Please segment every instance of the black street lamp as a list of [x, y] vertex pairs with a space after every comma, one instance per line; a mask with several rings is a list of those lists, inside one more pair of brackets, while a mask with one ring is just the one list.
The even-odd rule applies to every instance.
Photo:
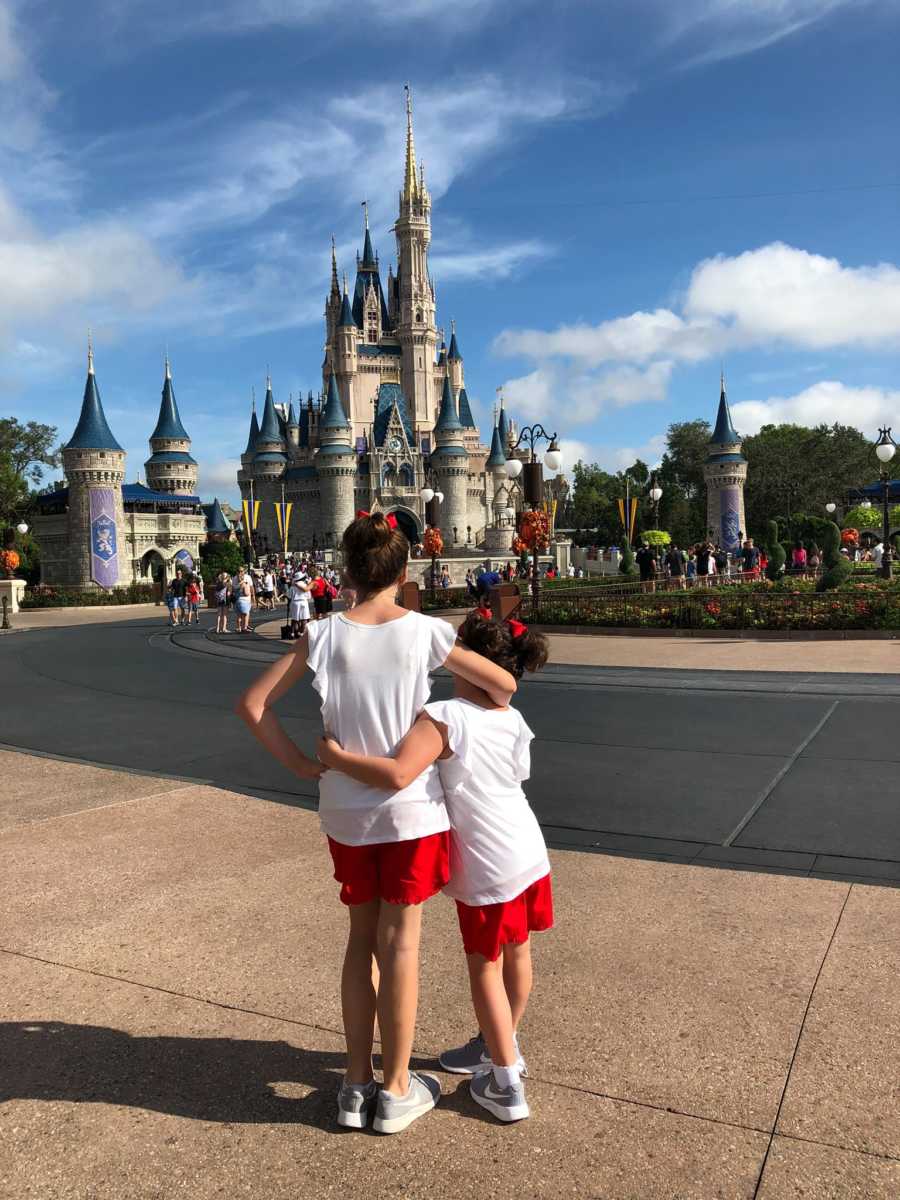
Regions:
[[654, 518], [655, 528], [659, 530], [659, 503], [663, 494], [663, 489], [657, 484], [655, 473], [651, 476], [651, 484], [649, 492], [649, 496], [654, 506]]
[[[426, 462], [424, 467], [425, 485], [419, 493], [424, 505], [425, 526], [440, 529], [440, 506], [445, 496], [437, 487], [437, 480], [430, 463]], [[431, 553], [431, 590], [435, 593], [437, 586], [437, 554]]]
[[[543, 460], [551, 471], [557, 471], [562, 464], [562, 454], [558, 445], [556, 433], [549, 435], [540, 423], [522, 429], [516, 442], [511, 449], [512, 453], [526, 443], [529, 447], [529, 458], [527, 462], [510, 456], [505, 466], [509, 478], [514, 480], [523, 475], [523, 495], [525, 503], [534, 511], [539, 510], [543, 500], [543, 464], [538, 460], [535, 447], [537, 442], [546, 441], [549, 445]], [[532, 550], [532, 592], [535, 615], [539, 612], [539, 581], [538, 548], [535, 544]]]
[[881, 464], [880, 478], [882, 486], [883, 526], [882, 542], [883, 550], [881, 568], [882, 577], [889, 580], [892, 575], [892, 551], [890, 539], [890, 520], [889, 509], [890, 487], [890, 475], [887, 468], [896, 453], [897, 447], [891, 435], [891, 427], [879, 428], [879, 439], [875, 445], [875, 452]]

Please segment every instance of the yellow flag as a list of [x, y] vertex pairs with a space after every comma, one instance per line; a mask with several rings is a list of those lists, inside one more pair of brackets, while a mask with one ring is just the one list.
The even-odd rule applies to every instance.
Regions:
[[284, 542], [283, 513], [281, 503], [277, 502], [274, 504], [276, 519], [280, 539]]
[[622, 498], [618, 498], [617, 503], [621, 524], [622, 522], [623, 530], [627, 533], [627, 529], [625, 513], [625, 500]]
[[284, 519], [284, 532], [283, 536], [284, 540], [284, 551], [287, 555], [289, 529], [293, 506], [293, 502], [287, 502], [285, 506]]
[[247, 537], [250, 538], [251, 531], [249, 503], [245, 498], [242, 502], [244, 526]]
[[638, 498], [632, 498], [631, 502], [630, 523], [628, 533], [629, 540], [633, 542], [634, 532], [638, 502]]
[[255, 499], [253, 509], [253, 520], [252, 525], [254, 532], [257, 526], [261, 502]]

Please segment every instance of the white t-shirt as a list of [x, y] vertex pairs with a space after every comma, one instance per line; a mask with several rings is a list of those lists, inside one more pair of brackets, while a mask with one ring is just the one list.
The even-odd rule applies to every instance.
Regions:
[[543, 835], [520, 784], [530, 775], [530, 743], [534, 735], [517, 709], [485, 709], [464, 699], [428, 703], [425, 712], [448, 729], [448, 742], [454, 756], [437, 762], [451, 824], [451, 879], [444, 890], [455, 899], [472, 906], [499, 903], [513, 899], [551, 871]]
[[[456, 643], [455, 629], [445, 621], [409, 611], [402, 617], [378, 626], [361, 625], [340, 612], [327, 621], [314, 623], [308, 628], [309, 666], [315, 673], [313, 685], [319, 694], [324, 727], [346, 750], [370, 756], [392, 756], [425, 705], [430, 691], [429, 673], [443, 664]], [[335, 840], [350, 845], [404, 841], [445, 831], [450, 827], [437, 768], [433, 765], [402, 791], [390, 792], [364, 785], [339, 772], [327, 770], [320, 780], [320, 820], [323, 830]]]

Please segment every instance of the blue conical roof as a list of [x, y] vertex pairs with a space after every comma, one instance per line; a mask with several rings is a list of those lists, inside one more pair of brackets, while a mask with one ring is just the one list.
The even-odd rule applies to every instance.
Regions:
[[332, 372], [329, 378], [326, 403], [320, 423], [320, 429], [344, 429], [348, 427], [349, 423], [342, 404], [335, 376]]
[[505, 453], [509, 443], [509, 426], [505, 410], [501, 401], [501, 404], [498, 423], [498, 427], [501, 445]]
[[356, 327], [356, 323], [353, 316], [351, 304], [349, 298], [348, 292], [345, 290], [343, 294], [342, 304], [338, 323], [338, 327]]
[[248, 441], [244, 453], [248, 454], [254, 451], [257, 438], [259, 434], [259, 424], [255, 408], [254, 406], [252, 413]]
[[720, 395], [716, 424], [711, 439], [711, 444], [736, 444], [741, 440], [733, 425], [726, 394], [724, 379], [722, 379]]
[[275, 408], [270, 379], [267, 386], [263, 416], [258, 435], [257, 443], [281, 443], [283, 440], [277, 412]]
[[501, 440], [499, 428], [496, 424], [493, 430], [490, 454], [486, 462], [486, 466], [490, 468], [504, 466], [507, 460]]
[[89, 355], [89, 365], [82, 406], [78, 422], [72, 436], [65, 448], [122, 451], [122, 447], [118, 444], [109, 427], [103, 409], [93, 369], [92, 356]]
[[464, 428], [472, 429], [477, 428], [472, 413], [466, 390], [463, 386], [460, 390], [458, 397], [458, 408], [460, 421]]
[[169, 365], [167, 359], [161, 402], [157, 424], [150, 438], [151, 442], [156, 438], [190, 440], [188, 435], [181, 421], [174, 395]]
[[375, 269], [376, 262], [368, 227], [366, 225], [363, 252], [361, 266], [368, 269]]
[[287, 427], [297, 427], [299, 423], [295, 412], [292, 399], [290, 400], [287, 421]]
[[462, 356], [459, 351], [455, 329], [451, 332], [451, 339], [448, 354], [447, 356], [449, 361], [461, 361]]
[[448, 376], [445, 376], [444, 380], [440, 412], [435, 429], [439, 431], [452, 430], [461, 430], [463, 427], [460, 421]]
[[230, 528], [218, 499], [216, 497], [208, 508], [207, 525], [207, 533], [230, 533]]

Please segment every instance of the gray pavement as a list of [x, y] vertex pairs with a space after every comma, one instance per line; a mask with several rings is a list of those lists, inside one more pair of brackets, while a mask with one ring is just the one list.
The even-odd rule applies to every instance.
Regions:
[[[235, 694], [280, 648], [256, 638], [219, 644], [199, 634], [126, 621], [25, 632], [0, 639], [0, 673], [6, 686], [0, 736], [9, 747], [0, 756], [0, 1198], [13, 1200], [295, 1200], [296, 1196], [631, 1200], [891, 1200], [900, 1195], [899, 889], [851, 883], [842, 841], [868, 852], [881, 832], [883, 854], [853, 863], [867, 882], [895, 882], [898, 853], [890, 805], [856, 779], [880, 767], [893, 769], [891, 680], [880, 697], [834, 692], [752, 691], [734, 674], [688, 690], [662, 671], [629, 679], [566, 667], [522, 688], [520, 702], [538, 734], [532, 795], [551, 844], [557, 927], [535, 938], [536, 986], [523, 1031], [532, 1119], [503, 1128], [472, 1103], [465, 1080], [438, 1073], [445, 1093], [436, 1111], [395, 1139], [340, 1131], [334, 1123], [334, 1097], [342, 1065], [338, 980], [345, 922], [309, 791], [268, 762], [229, 711]], [[435, 1071], [435, 1055], [473, 1030], [453, 905], [438, 897], [426, 906], [415, 1064]], [[305, 685], [285, 700], [286, 719], [297, 737], [310, 740], [317, 727], [315, 697]], [[848, 756], [846, 738], [856, 739], [862, 758]]]
[[[891, 675], [724, 671], [553, 665], [522, 685], [517, 701], [537, 736], [529, 795], [550, 842], [556, 846], [739, 867], [900, 884], [900, 813], [894, 800], [900, 745], [893, 734], [900, 716], [900, 683]], [[169, 631], [161, 616], [32, 630], [0, 639], [0, 669], [17, 699], [0, 713], [0, 745], [199, 782], [308, 807], [315, 804], [315, 785], [298, 780], [269, 759], [230, 711], [236, 694], [283, 646], [266, 638], [209, 637], [210, 613], [199, 629]], [[317, 697], [304, 682], [281, 705], [288, 729], [309, 747], [319, 728]], [[438, 673], [434, 695], [449, 694], [449, 679]]]

